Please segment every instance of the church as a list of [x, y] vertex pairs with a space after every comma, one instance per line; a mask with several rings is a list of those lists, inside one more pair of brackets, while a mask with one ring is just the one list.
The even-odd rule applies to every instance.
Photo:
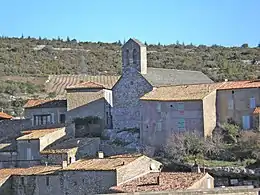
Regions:
[[[140, 98], [146, 94], [159, 87], [172, 86], [186, 84], [213, 83], [213, 81], [201, 72], [196, 71], [169, 69], [147, 67], [147, 49], [145, 45], [132, 37], [122, 47], [122, 75], [118, 76], [99, 75], [95, 76], [87, 75], [53, 75], [49, 76], [47, 85], [53, 85], [48, 87], [57, 90], [60, 86], [58, 94], [64, 94], [65, 99], [61, 100], [56, 99], [54, 103], [48, 103], [47, 100], [29, 100], [25, 106], [25, 118], [35, 118], [34, 115], [38, 116], [36, 125], [46, 125], [44, 124], [38, 124], [43, 121], [47, 124], [49, 122], [56, 124], [61, 121], [72, 122], [79, 118], [83, 118], [93, 116], [100, 118], [102, 122], [102, 128], [120, 130], [127, 128], [140, 128], [140, 124], [142, 119]], [[49, 116], [47, 120], [39, 120], [40, 115]], [[72, 79], [74, 83], [70, 82]]]

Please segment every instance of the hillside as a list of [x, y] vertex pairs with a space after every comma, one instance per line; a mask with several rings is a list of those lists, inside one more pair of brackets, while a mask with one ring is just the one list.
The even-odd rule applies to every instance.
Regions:
[[[13, 101], [19, 99], [26, 99], [29, 95], [38, 97], [43, 94], [45, 83], [49, 75], [54, 74], [58, 75], [63, 74], [82, 74], [95, 75], [99, 74], [110, 75], [119, 75], [121, 71], [121, 43], [104, 43], [78, 42], [75, 40], [69, 40], [63, 41], [59, 39], [55, 40], [28, 38], [8, 38], [2, 37], [0, 40], [0, 108], [4, 108], [9, 114], [13, 106]], [[148, 55], [148, 66], [152, 67], [173, 68], [177, 69], [198, 70], [202, 71], [215, 81], [220, 81], [226, 79], [233, 80], [252, 79], [256, 79], [260, 77], [260, 47], [248, 48], [246, 44], [241, 47], [224, 47], [215, 45], [210, 47], [202, 45], [198, 46], [179, 44], [173, 44], [164, 46], [159, 44], [157, 45], [147, 45]], [[13, 98], [12, 102], [9, 98]], [[74, 83], [73, 79], [70, 82]]]

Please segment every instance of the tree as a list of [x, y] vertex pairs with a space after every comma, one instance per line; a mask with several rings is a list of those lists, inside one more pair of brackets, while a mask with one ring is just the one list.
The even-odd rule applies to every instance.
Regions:
[[67, 38], [67, 42], [70, 42], [70, 39], [68, 35]]
[[24, 35], [22, 34], [20, 38], [23, 39], [24, 39]]
[[244, 48], [248, 48], [248, 44], [246, 43], [244, 43], [244, 45], [243, 43], [241, 47]]
[[259, 49], [260, 47], [260, 42], [258, 45]]

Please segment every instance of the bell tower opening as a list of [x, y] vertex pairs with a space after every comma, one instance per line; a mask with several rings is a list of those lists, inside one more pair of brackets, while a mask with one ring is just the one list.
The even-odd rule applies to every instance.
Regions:
[[147, 57], [146, 46], [138, 40], [130, 38], [123, 46], [122, 49], [122, 62], [123, 62], [122, 67], [122, 71], [123, 75], [129, 68], [134, 68], [142, 74], [146, 74], [147, 72]]

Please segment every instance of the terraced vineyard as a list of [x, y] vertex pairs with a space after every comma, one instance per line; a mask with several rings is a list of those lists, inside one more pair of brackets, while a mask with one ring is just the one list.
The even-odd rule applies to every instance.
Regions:
[[66, 91], [66, 87], [78, 84], [78, 83], [83, 82], [90, 81], [98, 83], [103, 85], [108, 88], [112, 88], [112, 87], [117, 81], [120, 77], [121, 76], [105, 76], [107, 75], [94, 76], [82, 74], [80, 75], [51, 75], [49, 76], [47, 81], [46, 82], [46, 92], [49, 93], [54, 93], [59, 96], [65, 96]]

